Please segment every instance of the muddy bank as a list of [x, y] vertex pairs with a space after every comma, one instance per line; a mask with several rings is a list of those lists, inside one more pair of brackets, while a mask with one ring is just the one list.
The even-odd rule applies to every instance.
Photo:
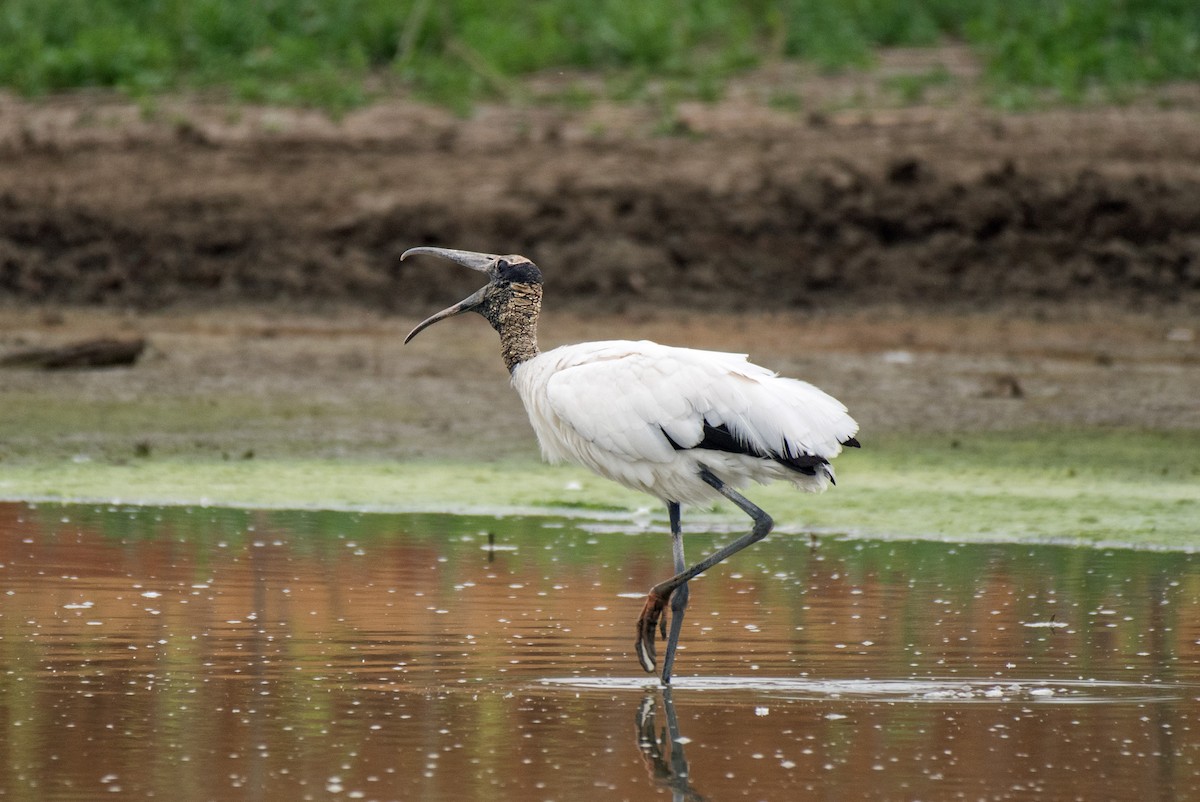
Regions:
[[67, 303], [153, 310], [180, 304], [333, 301], [408, 312], [471, 289], [472, 277], [420, 263], [400, 265], [396, 257], [407, 246], [430, 243], [527, 254], [543, 265], [552, 297], [565, 308], [602, 307], [613, 312], [642, 304], [719, 311], [849, 308], [883, 304], [985, 308], [1031, 303], [1102, 302], [1129, 309], [1200, 308], [1200, 128], [1195, 114], [1142, 110], [1047, 113], [1014, 118], [927, 109], [885, 114], [791, 115], [702, 106], [681, 115], [672, 136], [657, 135], [637, 120], [609, 118], [605, 127], [590, 117], [548, 110], [492, 110], [466, 122], [403, 103], [336, 124], [297, 119], [256, 127], [210, 119], [198, 110], [186, 122], [126, 123], [48, 124], [45, 109], [20, 107], [29, 125], [0, 129], [0, 297], [10, 303]]
[[[219, 459], [432, 459], [471, 463], [539, 456], [525, 411], [509, 385], [494, 333], [475, 316], [444, 323], [404, 346], [404, 335], [419, 318], [348, 308], [333, 315], [283, 315], [273, 308], [265, 312], [223, 309], [199, 313], [130, 314], [91, 309], [13, 312], [0, 317], [0, 354], [100, 337], [145, 338], [149, 347], [135, 366], [100, 370], [0, 368], [0, 465], [53, 463], [78, 458], [122, 464], [147, 457]], [[1068, 432], [1085, 427], [1166, 432], [1200, 429], [1200, 356], [1190, 317], [1120, 315], [1104, 309], [1072, 319], [1017, 319], [1009, 315], [923, 316], [917, 314], [821, 316], [696, 314], [575, 315], [548, 311], [540, 331], [543, 347], [616, 336], [748, 353], [761, 365], [811, 381], [845, 402], [861, 425], [864, 451], [877, 448], [889, 434], [957, 435], [981, 431]]]

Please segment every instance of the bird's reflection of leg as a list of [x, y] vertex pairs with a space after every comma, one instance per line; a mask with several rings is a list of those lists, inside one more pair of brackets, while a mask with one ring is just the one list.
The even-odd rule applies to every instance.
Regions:
[[644, 756], [651, 778], [656, 784], [670, 789], [674, 800], [686, 800], [690, 802], [702, 802], [706, 799], [692, 787], [686, 758], [671, 694], [671, 689], [663, 687], [662, 692], [663, 709], [666, 719], [666, 726], [658, 729], [656, 719], [656, 699], [654, 693], [646, 693], [640, 705], [636, 717], [638, 745]]

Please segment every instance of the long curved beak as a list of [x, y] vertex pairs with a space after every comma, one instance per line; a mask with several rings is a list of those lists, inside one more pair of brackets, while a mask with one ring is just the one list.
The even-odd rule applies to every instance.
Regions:
[[[499, 256], [491, 254], [433, 247], [417, 247], [406, 250], [401, 256], [401, 261], [411, 255], [428, 255], [441, 257], [492, 276]], [[405, 345], [424, 329], [442, 320], [473, 310], [482, 303], [490, 286], [490, 282], [465, 299], [441, 311], [421, 322], [405, 337]]]

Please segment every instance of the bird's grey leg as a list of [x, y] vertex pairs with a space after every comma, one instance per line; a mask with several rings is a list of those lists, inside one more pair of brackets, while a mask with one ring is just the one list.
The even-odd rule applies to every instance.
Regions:
[[[663, 665], [662, 680], [664, 684], [669, 684], [689, 594], [688, 584], [684, 582], [670, 596], [672, 610], [670, 633], [667, 639], [667, 647]], [[671, 530], [674, 570], [676, 574], [686, 571], [686, 566], [680, 517], [680, 504], [671, 501], [668, 505]], [[663, 633], [666, 637], [664, 620]]]
[[[639, 661], [646, 672], [651, 673], [655, 670], [656, 654], [654, 627], [658, 627], [662, 637], [668, 640], [667, 656], [664, 665], [664, 682], [669, 682], [670, 670], [674, 660], [674, 655], [682, 623], [683, 613], [687, 603], [688, 592], [686, 582], [672, 597], [673, 620], [670, 637], [668, 638], [665, 618], [660, 617], [668, 596], [663, 596], [652, 619], [648, 619], [645, 610], [638, 621], [638, 637], [635, 646]], [[683, 550], [680, 503], [668, 501], [667, 506], [671, 530], [674, 571], [677, 574], [686, 569]], [[644, 628], [648, 623], [649, 629]]]
[[[773, 522], [770, 516], [739, 493], [728, 486], [705, 466], [700, 465], [699, 477], [736, 505], [754, 520], [754, 524], [750, 532], [715, 552], [708, 557], [651, 589], [637, 625], [638, 632], [637, 653], [642, 666], [648, 673], [653, 672], [655, 665], [654, 635], [662, 613], [671, 594], [696, 576], [745, 548], [762, 539], [772, 530]], [[663, 682], [669, 683], [669, 675], [664, 671]]]

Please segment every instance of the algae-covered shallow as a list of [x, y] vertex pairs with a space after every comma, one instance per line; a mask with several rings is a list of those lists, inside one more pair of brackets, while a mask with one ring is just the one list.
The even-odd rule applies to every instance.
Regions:
[[[83, 311], [14, 310], [0, 321], [0, 342], [58, 343], [131, 328], [145, 335], [152, 347], [135, 368], [104, 371], [5, 370], [0, 385], [0, 498], [452, 512], [569, 509], [577, 514], [660, 515], [659, 504], [578, 469], [541, 465], [527, 417], [496, 354], [495, 336], [482, 320], [465, 320], [404, 347], [404, 335], [415, 321], [351, 311], [318, 317], [270, 309], [124, 316]], [[546, 345], [622, 336], [750, 353], [756, 362], [815, 383], [845, 402], [861, 425], [862, 450], [851, 449], [836, 461], [840, 484], [819, 498], [781, 486], [747, 489], [785, 531], [852, 532], [882, 536], [1111, 543], [1191, 549], [1197, 541], [1200, 497], [1200, 371], [1190, 318], [1058, 310], [1046, 317], [989, 314], [724, 315], [675, 312], [546, 316], [541, 334]], [[744, 526], [740, 512], [726, 507], [687, 512], [686, 527]]]
[[[885, 436], [839, 458], [839, 485], [822, 497], [800, 493], [785, 484], [751, 488], [746, 492], [774, 516], [782, 532], [852, 532], [892, 538], [976, 539], [1114, 544], [1191, 550], [1200, 542], [1200, 431], [1155, 432], [1092, 430]], [[0, 472], [0, 498], [16, 499], [113, 501], [131, 503], [478, 513], [552, 510], [623, 517], [664, 514], [654, 499], [628, 491], [578, 468], [544, 465], [530, 459], [484, 462], [417, 460], [404, 462], [326, 458], [224, 459], [150, 456], [118, 460], [85, 458], [9, 461]], [[724, 505], [687, 514], [684, 527], [738, 526], [743, 516], [734, 508]]]
[[[234, 799], [646, 799], [669, 794], [686, 799], [976, 799], [1183, 799], [1200, 791], [1200, 555], [1053, 545], [905, 542], [852, 537], [772, 537], [694, 580], [673, 691], [663, 691], [639, 669], [632, 651], [633, 623], [646, 588], [671, 568], [665, 526], [542, 515], [460, 515], [0, 503], [0, 721], [5, 729], [0, 788], [5, 798], [59, 800], [111, 798]], [[729, 538], [728, 533], [699, 531], [687, 537], [689, 553], [701, 554]]]

